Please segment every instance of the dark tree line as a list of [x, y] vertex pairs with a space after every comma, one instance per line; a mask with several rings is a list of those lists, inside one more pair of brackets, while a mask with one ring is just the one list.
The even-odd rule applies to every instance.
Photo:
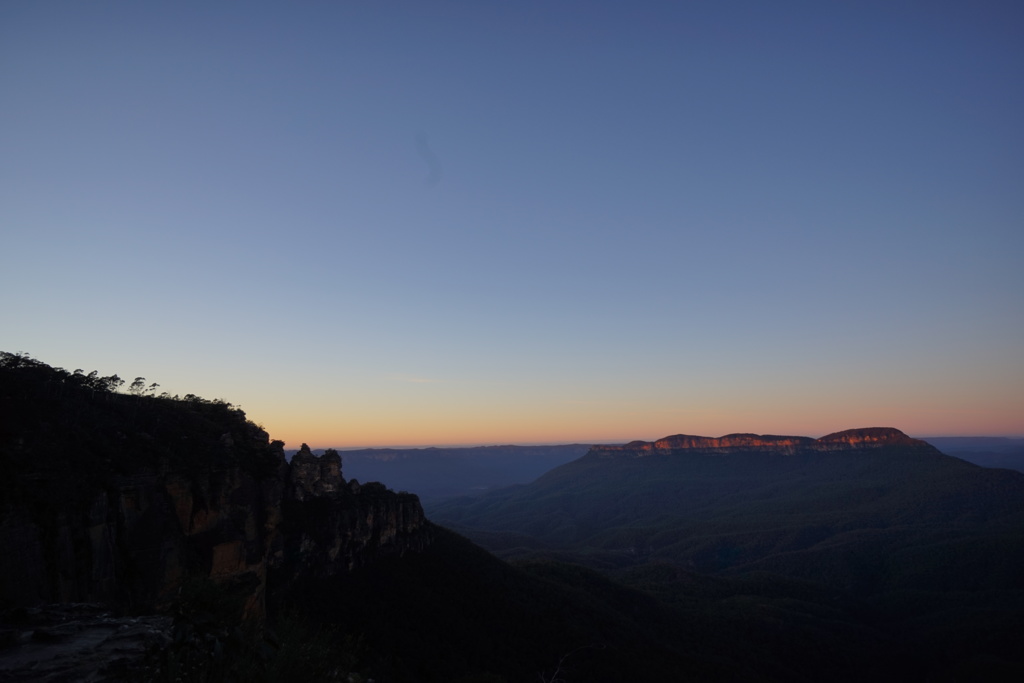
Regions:
[[86, 374], [81, 368], [70, 372], [62, 368], [55, 368], [33, 358], [28, 353], [20, 353], [0, 352], [0, 368], [23, 378], [44, 381], [52, 385], [64, 385], [88, 389], [95, 392], [115, 393], [125, 383], [118, 375], [102, 376], [94, 370]]
[[[46, 385], [54, 395], [62, 395], [67, 388], [87, 390], [94, 393], [115, 394], [125, 385], [125, 381], [116, 374], [101, 377], [96, 369], [86, 374], [81, 368], [71, 371], [58, 367], [53, 367], [22, 352], [15, 353], [0, 351], [0, 369], [8, 379], [20, 378], [25, 383], [35, 386]], [[153, 397], [166, 400], [183, 401], [190, 403], [213, 404], [232, 408], [236, 407], [222, 399], [207, 399], [191, 393], [182, 397], [164, 392], [157, 396], [155, 391], [161, 386], [157, 383], [146, 384], [146, 378], [141, 376], [135, 378], [128, 386], [127, 391], [129, 395], [140, 397]]]

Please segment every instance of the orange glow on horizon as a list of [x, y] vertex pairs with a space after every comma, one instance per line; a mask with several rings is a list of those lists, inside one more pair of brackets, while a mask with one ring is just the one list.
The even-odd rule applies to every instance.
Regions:
[[1024, 436], [1024, 420], [1012, 391], [962, 386], [956, 394], [934, 386], [849, 386], [828, 391], [790, 389], [789, 395], [766, 385], [758, 387], [688, 387], [686, 394], [672, 387], [660, 390], [586, 391], [582, 389], [561, 393], [513, 387], [502, 392], [453, 391], [441, 385], [411, 384], [412, 390], [361, 394], [358, 400], [329, 393], [277, 394], [256, 393], [242, 404], [251, 420], [263, 425], [272, 438], [283, 440], [292, 449], [305, 442], [314, 448], [408, 447], [511, 444], [620, 443], [636, 440], [651, 441], [676, 434], [716, 437], [736, 433], [817, 437], [854, 428], [893, 427], [911, 436]]
[[597, 421], [582, 425], [571, 421], [561, 425], [504, 424], [500, 422], [465, 425], [453, 420], [446, 423], [390, 425], [385, 423], [356, 425], [314, 421], [282, 422], [278, 425], [263, 423], [273, 439], [283, 440], [288, 448], [296, 448], [303, 442], [314, 448], [448, 447], [515, 444], [622, 443], [634, 440], [652, 441], [675, 434], [721, 437], [727, 434], [744, 433], [818, 437], [848, 429], [872, 427], [893, 427], [913, 437], [964, 436], [996, 436], [1019, 437], [1024, 435], [1024, 429], [1009, 420], [937, 420], [908, 415], [901, 420], [866, 415], [841, 421], [781, 420], [749, 419], [695, 420], [681, 419], [621, 420], [613, 422]]

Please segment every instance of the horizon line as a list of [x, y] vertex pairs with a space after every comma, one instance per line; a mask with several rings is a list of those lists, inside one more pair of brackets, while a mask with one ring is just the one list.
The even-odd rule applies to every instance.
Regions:
[[[588, 446], [601, 445], [620, 445], [644, 439], [624, 439], [606, 440], [531, 441], [525, 442], [481, 442], [459, 443], [439, 443], [408, 445], [332, 446], [309, 447], [313, 450], [333, 449], [339, 452], [363, 450], [415, 450], [453, 448], [464, 448], [556, 446], [584, 445]], [[1024, 440], [1024, 435], [982, 434], [957, 434], [918, 436], [907, 434], [911, 438], [924, 441], [935, 439], [961, 438], [966, 439], [991, 439]], [[803, 435], [758, 434], [758, 436], [805, 436]], [[733, 432], [719, 437], [705, 437], [709, 438], [720, 438], [733, 434], [748, 433], [746, 432]], [[299, 447], [286, 447], [284, 451], [298, 451]], [[667, 435], [650, 441], [654, 441], [676, 435]]]

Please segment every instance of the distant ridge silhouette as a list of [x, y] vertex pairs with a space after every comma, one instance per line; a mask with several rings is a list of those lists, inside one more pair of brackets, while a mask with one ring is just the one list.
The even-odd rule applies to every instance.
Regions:
[[630, 454], [639, 457], [656, 453], [684, 450], [689, 451], [712, 451], [722, 454], [728, 452], [759, 450], [777, 453], [820, 452], [891, 448], [895, 447], [932, 452], [935, 448], [923, 441], [914, 439], [897, 429], [889, 427], [873, 427], [846, 430], [829, 434], [818, 439], [802, 436], [761, 435], [746, 433], [729, 434], [721, 437], [709, 437], [679, 434], [666, 437], [653, 442], [635, 441], [622, 445], [594, 446], [591, 452], [599, 455]]

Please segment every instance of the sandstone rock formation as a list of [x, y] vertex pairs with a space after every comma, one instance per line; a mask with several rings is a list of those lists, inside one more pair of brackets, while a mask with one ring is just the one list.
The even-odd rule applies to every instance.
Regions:
[[783, 454], [893, 448], [908, 449], [924, 452], [934, 452], [934, 448], [925, 442], [911, 438], [899, 430], [892, 428], [874, 427], [848, 430], [827, 435], [818, 439], [809, 437], [745, 434], [731, 434], [716, 438], [680, 434], [667, 437], [653, 442], [635, 441], [622, 445], [604, 445], [591, 447], [591, 454], [597, 457], [642, 457], [650, 455], [683, 452], [692, 454], [721, 455], [737, 452], [767, 452]]
[[[345, 483], [339, 455], [333, 451], [317, 458], [306, 447], [287, 464], [280, 441], [271, 443], [266, 433], [248, 422], [218, 441], [224, 456], [219, 462], [183, 463], [168, 459], [126, 474], [110, 473], [95, 481], [62, 481], [66, 473], [48, 471], [41, 465], [18, 479], [21, 486], [42, 488], [50, 493], [0, 505], [0, 606], [28, 606], [49, 603], [100, 603], [135, 612], [151, 611], [168, 599], [185, 579], [211, 579], [244, 596], [246, 615], [259, 621], [265, 614], [268, 591], [282, 591], [304, 576], [332, 576], [372, 562], [379, 556], [422, 550], [430, 541], [430, 532], [417, 496], [392, 492], [378, 484]], [[75, 495], [58, 499], [50, 490], [74, 486]], [[257, 470], [247, 460], [255, 452], [265, 460]]]

